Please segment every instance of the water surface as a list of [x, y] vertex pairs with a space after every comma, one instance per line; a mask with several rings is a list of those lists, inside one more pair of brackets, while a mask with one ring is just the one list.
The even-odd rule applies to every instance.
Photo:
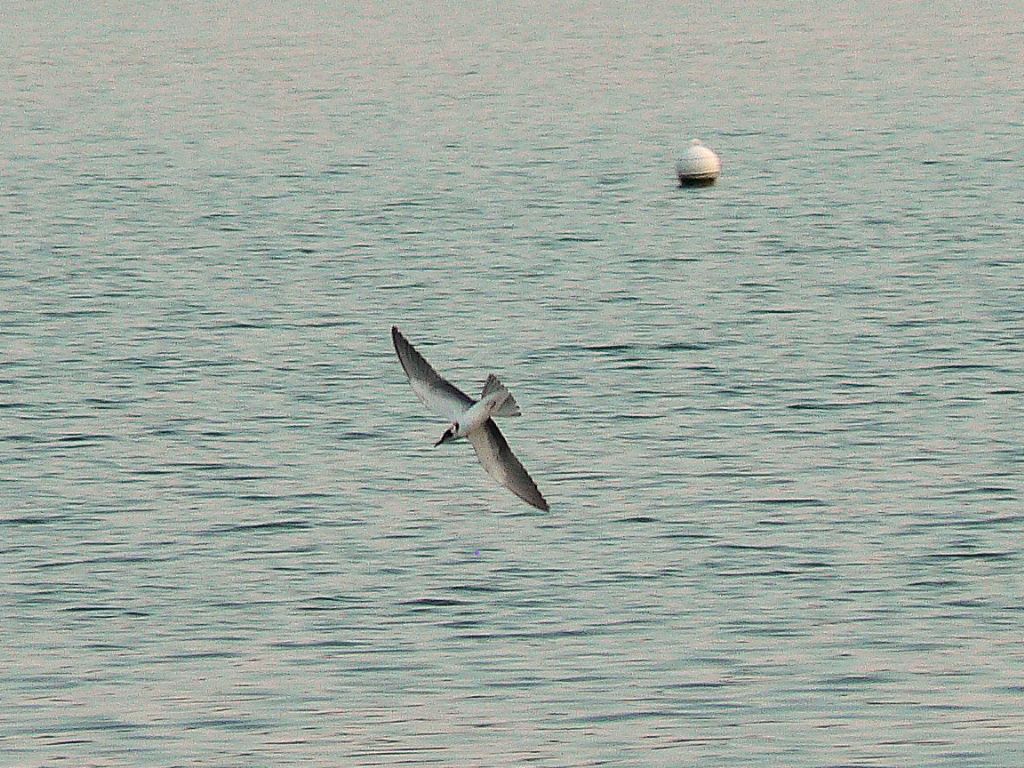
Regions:
[[[1024, 720], [1022, 442], [1024, 355], [1019, 12], [918, 4], [668, 4], [639, 8], [583, 1], [550, 13], [528, 5], [477, 8], [377, 3], [359, 9], [247, 2], [226, 6], [14, 4], [2, 29], [2, 125], [0, 543], [0, 750], [7, 765], [1020, 766]], [[419, 407], [389, 346], [393, 322], [455, 383], [475, 392], [491, 371], [512, 389], [525, 414], [502, 428], [553, 507], [539, 515], [487, 479], [467, 445], [430, 448], [445, 427]], [[673, 157], [696, 135], [717, 149], [725, 166], [718, 186], [681, 191], [672, 178]]]

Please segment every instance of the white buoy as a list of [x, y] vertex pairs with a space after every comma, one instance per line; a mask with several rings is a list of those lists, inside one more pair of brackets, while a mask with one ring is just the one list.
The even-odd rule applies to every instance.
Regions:
[[721, 171], [721, 162], [716, 153], [702, 144], [700, 140], [693, 139], [690, 146], [676, 164], [676, 170], [681, 186], [709, 185], [714, 183]]

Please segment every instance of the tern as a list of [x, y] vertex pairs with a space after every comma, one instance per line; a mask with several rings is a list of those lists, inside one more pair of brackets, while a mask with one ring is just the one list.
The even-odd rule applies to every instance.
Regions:
[[464, 437], [471, 443], [480, 462], [489, 475], [530, 505], [547, 512], [549, 507], [533, 480], [512, 452], [492, 417], [519, 416], [521, 412], [513, 396], [493, 374], [488, 376], [479, 400], [474, 400], [437, 373], [406, 339], [396, 326], [392, 326], [392, 340], [399, 360], [416, 395], [428, 409], [452, 422], [433, 447]]

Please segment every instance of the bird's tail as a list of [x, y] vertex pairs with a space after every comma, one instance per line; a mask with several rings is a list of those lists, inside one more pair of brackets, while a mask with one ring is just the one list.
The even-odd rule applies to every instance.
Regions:
[[481, 399], [490, 395], [496, 392], [504, 393], [505, 398], [494, 412], [492, 416], [518, 416], [522, 414], [513, 396], [501, 382], [492, 373], [488, 378], [482, 390]]

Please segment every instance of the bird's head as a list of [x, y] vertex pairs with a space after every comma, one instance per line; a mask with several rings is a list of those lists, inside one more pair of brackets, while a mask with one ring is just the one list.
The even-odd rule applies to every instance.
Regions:
[[434, 448], [444, 443], [455, 439], [458, 428], [458, 423], [456, 422], [445, 431], [434, 446]]

